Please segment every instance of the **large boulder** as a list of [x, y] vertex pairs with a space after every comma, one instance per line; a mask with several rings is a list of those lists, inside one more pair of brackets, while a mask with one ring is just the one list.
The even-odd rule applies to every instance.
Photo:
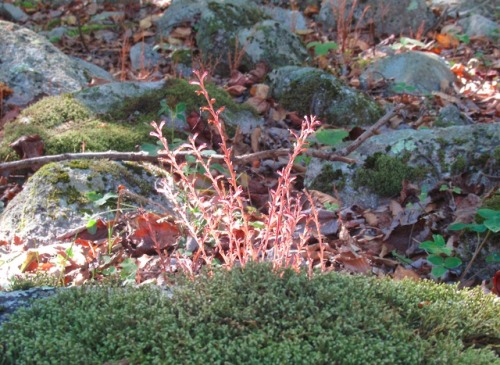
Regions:
[[426, 0], [375, 0], [357, 1], [354, 5], [354, 0], [325, 0], [322, 4], [319, 15], [319, 21], [327, 28], [337, 28], [337, 19], [342, 16], [348, 20], [351, 11], [353, 15], [349, 26], [363, 28], [369, 24], [374, 24], [374, 36], [378, 38], [393, 34], [397, 36], [402, 34], [407, 35], [413, 35], [422, 30], [423, 34], [435, 24], [436, 18], [426, 4]]
[[461, 175], [467, 178], [467, 183], [474, 185], [484, 185], [487, 189], [496, 183], [487, 176], [495, 176], [500, 168], [500, 148], [498, 144], [500, 137], [500, 123], [416, 130], [409, 129], [383, 133], [371, 138], [349, 156], [359, 162], [353, 166], [338, 162], [327, 162], [314, 159], [309, 165], [306, 176], [306, 186], [331, 194], [335, 185], [344, 206], [358, 205], [368, 208], [375, 208], [392, 197], [398, 197], [402, 187], [402, 180], [408, 180], [421, 188], [432, 189], [437, 182], [447, 180], [454, 176]]
[[[109, 199], [106, 204], [98, 205], [93, 202], [90, 194], [96, 193], [104, 196], [108, 193], [116, 193], [120, 185], [125, 186], [128, 190], [145, 199], [136, 200], [127, 198], [129, 204], [159, 213], [165, 213], [169, 206], [168, 201], [156, 192], [155, 183], [164, 174], [163, 170], [149, 164], [122, 163], [105, 160], [76, 160], [72, 161], [47, 164], [38, 170], [25, 184], [23, 189], [9, 204], [0, 216], [0, 240], [12, 241], [15, 236], [35, 246], [52, 243], [58, 236], [63, 236], [71, 230], [87, 224], [90, 219], [99, 217], [107, 219], [113, 218], [116, 207], [116, 199]], [[158, 204], [147, 203], [149, 200]]]
[[[207, 103], [202, 97], [196, 94], [196, 87], [181, 79], [172, 79], [167, 81], [153, 82], [117, 82], [100, 85], [73, 93], [44, 98], [21, 112], [17, 119], [5, 126], [4, 138], [0, 144], [0, 159], [5, 160], [9, 155], [12, 160], [13, 154], [9, 144], [22, 136], [39, 135], [44, 143], [44, 149], [47, 154], [54, 154], [80, 151], [83, 144], [86, 151], [135, 151], [137, 146], [147, 143], [155, 143], [157, 139], [150, 136], [152, 121], [166, 120], [166, 128], [171, 128], [183, 134], [188, 128], [186, 119], [193, 112], [199, 113], [199, 108]], [[244, 131], [250, 130], [256, 126], [263, 123], [262, 118], [258, 117], [251, 107], [235, 103], [225, 91], [208, 82], [206, 86], [211, 97], [217, 100], [217, 108], [224, 105], [226, 109], [222, 114], [229, 130], [234, 130], [237, 125]], [[185, 107], [184, 118], [174, 118], [162, 105], [165, 101], [170, 109], [175, 111], [177, 104], [184, 103]]]
[[44, 37], [30, 30], [9, 22], [0, 20], [0, 79], [10, 87], [15, 92], [7, 100], [8, 104], [25, 105], [37, 98], [49, 95], [54, 95], [77, 91], [88, 85], [94, 75], [89, 67], [85, 67], [59, 50]]
[[389, 84], [389, 91], [395, 93], [404, 94], [402, 93], [419, 95], [424, 94], [429, 94], [435, 91], [447, 92], [452, 89], [452, 84], [456, 78], [445, 61], [437, 55], [425, 52], [412, 51], [404, 53], [388, 56], [377, 60], [373, 63], [364, 71], [360, 77], [361, 85], [366, 85], [372, 83], [376, 83], [382, 79], [388, 80]]
[[[253, 68], [257, 62], [264, 62], [271, 69], [285, 65], [298, 65], [303, 63], [307, 57], [307, 51], [298, 38], [282, 18], [283, 14], [276, 12], [266, 12], [254, 3], [243, 0], [219, 0], [187, 1], [183, 0], [173, 2], [159, 21], [158, 25], [164, 37], [168, 36], [174, 27], [188, 23], [196, 28], [196, 41], [202, 57], [203, 62], [215, 66], [214, 72], [223, 75], [228, 75], [230, 70], [236, 66], [242, 66], [246, 70]], [[271, 19], [274, 13], [276, 20]], [[234, 61], [240, 57], [239, 63]]]
[[347, 86], [333, 75], [319, 69], [308, 67], [285, 66], [277, 69], [269, 74], [270, 83], [273, 97], [288, 110], [297, 112], [300, 116], [309, 115], [315, 115], [323, 122], [334, 126], [366, 125], [373, 124], [381, 115], [381, 108], [373, 101], [363, 94]]

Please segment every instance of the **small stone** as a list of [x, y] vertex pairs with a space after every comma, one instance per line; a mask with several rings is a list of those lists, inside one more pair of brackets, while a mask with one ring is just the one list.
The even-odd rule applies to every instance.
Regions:
[[269, 95], [269, 86], [265, 84], [257, 84], [253, 85], [250, 91], [250, 93], [251, 95], [261, 99], [267, 99]]

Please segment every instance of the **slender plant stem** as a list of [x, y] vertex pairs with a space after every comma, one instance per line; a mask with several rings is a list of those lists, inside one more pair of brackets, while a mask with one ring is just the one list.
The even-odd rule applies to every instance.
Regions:
[[483, 240], [477, 248], [472, 258], [469, 262], [467, 266], [459, 278], [459, 281], [462, 281], [465, 276], [469, 270], [473, 263], [477, 257], [482, 248], [489, 238], [492, 231], [488, 230], [488, 231], [484, 239]]

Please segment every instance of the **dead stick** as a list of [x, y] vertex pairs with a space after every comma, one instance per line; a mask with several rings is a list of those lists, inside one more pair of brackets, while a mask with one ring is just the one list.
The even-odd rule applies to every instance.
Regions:
[[[158, 156], [151, 156], [143, 152], [110, 152], [82, 153], [70, 153], [37, 157], [17, 161], [2, 163], [0, 165], [0, 172], [5, 171], [10, 171], [28, 168], [34, 165], [43, 165], [52, 162], [80, 159], [104, 159], [126, 161], [140, 161], [155, 162], [161, 159], [161, 154]], [[350, 145], [335, 154], [331, 153], [314, 150], [307, 150], [305, 154], [325, 160], [342, 162], [352, 164], [357, 161], [345, 157], [358, 148], [361, 144], [375, 133], [375, 131], [388, 122], [399, 108], [399, 106], [388, 111], [384, 116], [361, 135]], [[291, 149], [279, 149], [275, 150], [267, 150], [233, 157], [233, 161], [238, 164], [244, 164], [256, 160], [286, 156], [291, 153]], [[218, 154], [214, 154], [209, 157], [213, 160], [223, 161], [225, 156]], [[175, 156], [183, 156], [191, 154], [190, 151], [173, 152]]]
[[338, 156], [347, 156], [355, 150], [365, 141], [370, 137], [381, 127], [389, 121], [392, 117], [401, 107], [396, 107], [391, 109], [387, 113], [368, 129], [363, 133], [351, 144], [338, 152]]
[[137, 161], [148, 161], [153, 162], [158, 160], [158, 158], [154, 156], [150, 156], [144, 153], [125, 153], [108, 151], [110, 152], [82, 153], [69, 153], [57, 155], [52, 155], [30, 158], [18, 161], [7, 162], [0, 164], [0, 172], [9, 170], [10, 171], [28, 168], [34, 165], [43, 165], [52, 162], [81, 159], [105, 159], [114, 160]]

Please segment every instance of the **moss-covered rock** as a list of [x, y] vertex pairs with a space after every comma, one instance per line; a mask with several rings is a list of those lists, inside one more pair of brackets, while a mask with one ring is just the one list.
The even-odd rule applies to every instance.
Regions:
[[[313, 160], [308, 166], [305, 182], [306, 186], [314, 186], [324, 192], [331, 193], [335, 185], [341, 201], [347, 206], [354, 204], [374, 208], [386, 202], [385, 196], [396, 195], [401, 189], [403, 180], [408, 180], [417, 186], [430, 190], [439, 182], [461, 174], [468, 184], [482, 184], [488, 189], [495, 187], [495, 181], [484, 175], [494, 175], [498, 171], [497, 146], [500, 139], [500, 124], [493, 123], [467, 126], [459, 126], [432, 129], [387, 131], [369, 139], [348, 157], [359, 162], [350, 166], [344, 163]], [[338, 145], [340, 149], [346, 145]]]
[[[253, 25], [253, 26], [241, 29], [237, 34], [240, 46], [244, 47], [246, 55], [242, 60], [242, 65], [244, 70], [250, 70], [255, 67], [257, 63], [263, 62], [271, 69], [291, 65], [300, 65], [304, 64], [308, 54], [300, 39], [288, 29], [275, 20], [264, 20]], [[231, 42], [233, 46], [234, 41]]]
[[[177, 104], [186, 103], [186, 115], [194, 111], [199, 112], [201, 106], [206, 105], [206, 99], [196, 94], [197, 87], [181, 79], [172, 79], [165, 82], [143, 83], [126, 82], [122, 83], [111, 83], [86, 89], [80, 92], [45, 98], [24, 110], [16, 120], [5, 127], [4, 139], [0, 145], [0, 158], [3, 160], [16, 158], [9, 144], [21, 136], [38, 134], [44, 142], [46, 154], [54, 154], [81, 151], [84, 145], [86, 151], [135, 151], [137, 146], [146, 142], [153, 143], [157, 140], [150, 136], [152, 121], [161, 119], [161, 101], [166, 100], [169, 107], [174, 111]], [[217, 100], [216, 107], [226, 106], [222, 115], [229, 127], [244, 123], [259, 124], [259, 119], [255, 111], [249, 106], [235, 103], [227, 92], [213, 84], [207, 82], [206, 87], [211, 97]], [[173, 122], [169, 120], [166, 128], [172, 128], [183, 134], [187, 125], [179, 120]]]
[[8, 145], [23, 135], [30, 135], [39, 134], [45, 144], [45, 154], [54, 154], [70, 152], [80, 152], [84, 146], [86, 151], [105, 151], [109, 150], [122, 151], [134, 151], [137, 145], [146, 141], [154, 141], [150, 134], [151, 128], [148, 123], [132, 123], [125, 121], [109, 121], [98, 117], [95, 112], [69, 94], [59, 96], [47, 97], [22, 111], [21, 115], [13, 122], [5, 126], [4, 138], [0, 146], [0, 156], [3, 160], [17, 158]]
[[365, 186], [381, 196], [390, 197], [398, 194], [401, 190], [403, 180], [412, 180], [418, 177], [419, 173], [418, 169], [408, 166], [403, 158], [392, 157], [381, 153], [376, 153], [365, 161], [363, 168], [358, 169], [354, 176], [354, 186], [357, 187]]
[[500, 318], [498, 314], [498, 302], [478, 291], [459, 291], [455, 286], [439, 285], [430, 282], [392, 281], [330, 273], [309, 278], [305, 275], [286, 270], [277, 275], [264, 265], [252, 265], [243, 270], [221, 271], [179, 284], [172, 293], [153, 288], [103, 288], [87, 287], [64, 291], [55, 297], [36, 301], [31, 308], [18, 310], [0, 330], [0, 363], [32, 364], [37, 363], [113, 363], [124, 360], [134, 364], [195, 364], [218, 363], [247, 364], [366, 364], [371, 363], [404, 364], [499, 364], [498, 345], [500, 338]]
[[[104, 160], [76, 160], [74, 161], [48, 164], [39, 169], [25, 184], [23, 191], [14, 198], [0, 216], [0, 239], [10, 242], [15, 235], [24, 240], [30, 240], [35, 244], [41, 244], [48, 243], [56, 237], [72, 229], [86, 225], [90, 218], [99, 216], [108, 219], [113, 217], [116, 206], [116, 199], [109, 199], [108, 204], [98, 205], [94, 204], [88, 193], [95, 193], [103, 196], [107, 193], [117, 193], [118, 186], [123, 185], [130, 191], [147, 199], [135, 200], [126, 198], [131, 206], [141, 207], [161, 213], [168, 211], [169, 204], [163, 196], [156, 193], [155, 182], [165, 174], [162, 170], [150, 164], [122, 163]], [[150, 200], [160, 205], [149, 204]]]
[[340, 126], [365, 125], [373, 124], [382, 114], [381, 108], [366, 96], [355, 90], [348, 87], [332, 75], [319, 69], [308, 67], [285, 66], [274, 70], [269, 76], [273, 96], [288, 110], [295, 111], [300, 115], [315, 115], [323, 122], [331, 125]]

